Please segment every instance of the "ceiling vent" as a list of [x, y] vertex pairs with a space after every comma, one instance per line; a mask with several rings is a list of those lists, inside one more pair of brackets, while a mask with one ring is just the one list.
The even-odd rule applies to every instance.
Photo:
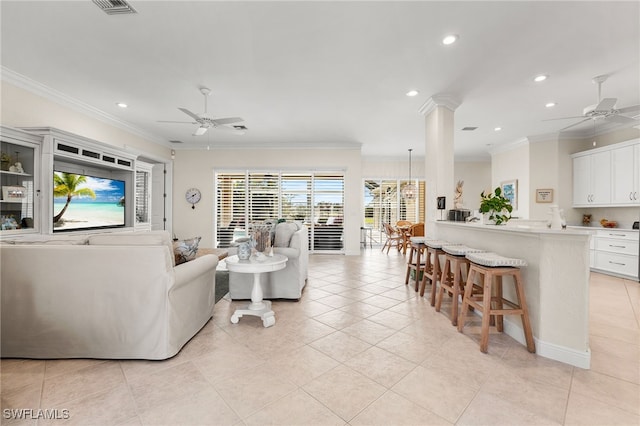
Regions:
[[133, 14], [138, 12], [127, 2], [123, 0], [93, 0], [94, 4], [95, 4], [108, 15]]
[[473, 131], [477, 129], [479, 127], [475, 126], [477, 127], [464, 127], [463, 126], [462, 131]]
[[170, 140], [169, 142], [173, 144], [179, 144], [183, 143], [182, 141], [178, 140]]
[[237, 130], [247, 130], [247, 127], [243, 125], [234, 125], [233, 127]]

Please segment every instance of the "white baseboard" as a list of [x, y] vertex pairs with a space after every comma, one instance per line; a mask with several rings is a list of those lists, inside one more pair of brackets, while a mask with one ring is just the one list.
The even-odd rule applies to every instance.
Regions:
[[[590, 369], [591, 353], [589, 348], [587, 351], [578, 351], [578, 350], [543, 341], [534, 337], [536, 348], [536, 354], [551, 359], [584, 369]], [[523, 329], [508, 321], [504, 321], [504, 332], [522, 344], [526, 345]]]

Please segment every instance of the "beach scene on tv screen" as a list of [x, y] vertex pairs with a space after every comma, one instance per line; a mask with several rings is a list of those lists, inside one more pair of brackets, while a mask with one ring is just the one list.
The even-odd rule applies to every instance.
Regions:
[[63, 172], [54, 172], [54, 188], [53, 223], [55, 231], [77, 229], [98, 228], [124, 226], [125, 222], [125, 185], [124, 181]]

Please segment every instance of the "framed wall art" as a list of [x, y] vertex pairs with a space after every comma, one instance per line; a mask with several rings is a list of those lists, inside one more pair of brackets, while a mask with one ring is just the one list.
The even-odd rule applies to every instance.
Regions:
[[536, 189], [536, 203], [549, 203], [553, 202], [553, 189]]
[[517, 210], [517, 203], [518, 199], [517, 196], [518, 190], [517, 183], [517, 179], [515, 180], [505, 181], [501, 183], [502, 196], [503, 196], [509, 200], [514, 210]]

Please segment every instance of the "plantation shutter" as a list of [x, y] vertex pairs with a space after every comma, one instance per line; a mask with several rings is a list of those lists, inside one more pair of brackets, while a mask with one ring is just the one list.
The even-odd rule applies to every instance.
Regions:
[[313, 184], [313, 219], [314, 223], [313, 230], [312, 246], [314, 250], [341, 250], [343, 246], [344, 191], [344, 178], [343, 174], [334, 174], [330, 173], [324, 174], [319, 173], [314, 175]]
[[280, 219], [304, 223], [309, 228], [309, 249], [314, 250], [343, 250], [344, 182], [343, 173], [328, 173], [284, 171], [233, 171], [216, 173], [216, 218], [215, 227], [218, 247], [229, 247], [232, 241], [246, 235], [247, 226]]
[[230, 243], [240, 235], [245, 235], [246, 231], [245, 227], [246, 213], [246, 177], [244, 172], [229, 172], [231, 173], [217, 174], [216, 185], [216, 230], [217, 246], [225, 248], [230, 246]]

